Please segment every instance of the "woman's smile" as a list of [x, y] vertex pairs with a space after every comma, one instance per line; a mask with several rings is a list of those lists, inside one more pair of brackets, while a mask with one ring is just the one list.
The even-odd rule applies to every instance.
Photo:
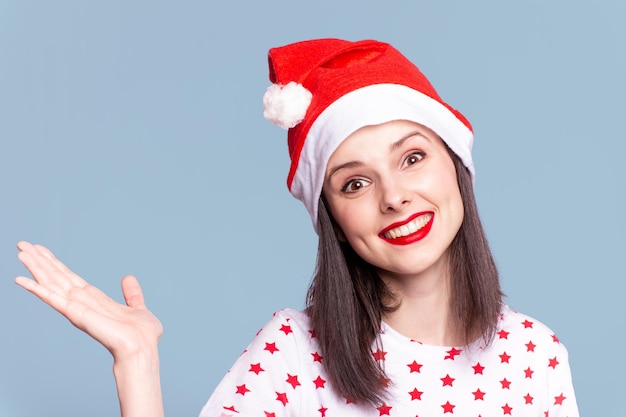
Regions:
[[422, 239], [428, 235], [432, 225], [434, 217], [434, 212], [421, 212], [413, 215], [403, 222], [397, 222], [389, 226], [379, 233], [379, 236], [388, 243], [402, 245], [413, 243]]

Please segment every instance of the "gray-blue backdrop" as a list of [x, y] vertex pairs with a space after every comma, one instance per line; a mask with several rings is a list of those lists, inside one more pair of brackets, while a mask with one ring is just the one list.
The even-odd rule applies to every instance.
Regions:
[[0, 1], [0, 327], [0, 416], [112, 416], [118, 411], [109, 353], [11, 281], [24, 271], [15, 257], [14, 243], [23, 239], [46, 244], [80, 274], [120, 301], [119, 279], [130, 272], [140, 277], [149, 305], [166, 326], [161, 348], [164, 398], [168, 415], [196, 416], [218, 381], [273, 311], [286, 306], [301, 308], [313, 267], [317, 241], [304, 208], [288, 194], [285, 185], [288, 161], [284, 132], [262, 119], [261, 98], [267, 85], [266, 51], [270, 47], [314, 37], [375, 38], [390, 42], [421, 67], [447, 101], [465, 113], [475, 126], [476, 189], [481, 213], [500, 268], [508, 304], [549, 324], [568, 347], [581, 413], [590, 416], [624, 416], [626, 317], [624, 308], [626, 237], [625, 110], [626, 82], [626, 3], [619, 1], [489, 1], [455, 2], [309, 1], [54, 1]]

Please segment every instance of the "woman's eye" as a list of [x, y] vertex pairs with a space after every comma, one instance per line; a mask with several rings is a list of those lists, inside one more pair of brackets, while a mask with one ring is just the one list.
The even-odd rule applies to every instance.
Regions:
[[353, 179], [355, 180], [351, 180], [345, 184], [342, 188], [342, 192], [351, 193], [357, 192], [361, 189], [366, 185], [364, 180], [360, 179]]
[[419, 162], [425, 157], [424, 153], [420, 151], [421, 152], [415, 152], [409, 155], [405, 160], [405, 165], [412, 165]]

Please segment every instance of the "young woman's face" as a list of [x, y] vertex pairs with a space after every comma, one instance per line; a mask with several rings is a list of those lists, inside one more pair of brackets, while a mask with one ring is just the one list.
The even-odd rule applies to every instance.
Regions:
[[448, 247], [458, 231], [463, 220], [463, 205], [456, 177], [455, 167], [442, 140], [431, 130], [414, 122], [404, 121], [393, 121], [379, 125], [363, 127], [348, 137], [331, 156], [326, 171], [323, 193], [332, 214], [352, 248], [365, 260], [379, 269], [381, 276], [405, 275], [418, 275], [434, 268], [446, 266]]

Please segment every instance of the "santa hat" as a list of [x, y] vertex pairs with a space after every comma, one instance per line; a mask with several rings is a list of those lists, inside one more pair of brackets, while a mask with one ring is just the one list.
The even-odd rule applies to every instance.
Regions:
[[273, 85], [269, 87], [263, 99], [265, 118], [288, 130], [288, 143], [291, 165], [287, 181], [290, 192], [305, 204], [317, 232], [317, 210], [328, 160], [343, 140], [361, 127], [380, 124], [395, 120], [407, 120], [419, 123], [434, 131], [462, 161], [474, 178], [474, 171], [471, 153], [473, 133], [470, 123], [463, 115], [441, 100], [434, 88], [420, 70], [391, 45], [373, 40], [353, 42], [337, 39], [316, 39], [269, 49], [269, 76]]

